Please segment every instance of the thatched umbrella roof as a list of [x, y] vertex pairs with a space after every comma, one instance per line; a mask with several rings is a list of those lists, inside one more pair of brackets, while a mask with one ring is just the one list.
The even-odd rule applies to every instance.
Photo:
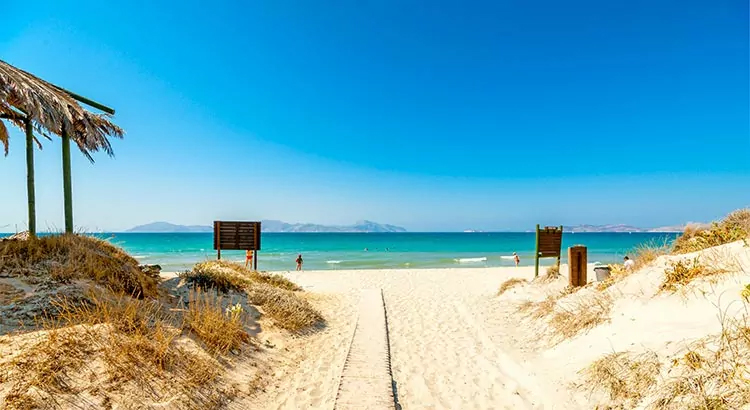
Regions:
[[[66, 91], [29, 73], [0, 60], [0, 118], [6, 119], [24, 130], [24, 119], [28, 118], [37, 132], [48, 138], [50, 134], [62, 135], [64, 129], [86, 157], [93, 162], [91, 153], [102, 150], [112, 157], [113, 151], [108, 136], [122, 138], [124, 131], [109, 120], [110, 115], [92, 113], [86, 110]], [[9, 139], [8, 132], [3, 122], [0, 120], [0, 140], [7, 156]]]

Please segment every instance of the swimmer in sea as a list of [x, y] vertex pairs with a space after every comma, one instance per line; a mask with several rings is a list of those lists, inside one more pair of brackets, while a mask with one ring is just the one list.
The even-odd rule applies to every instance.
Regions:
[[515, 265], [517, 268], [520, 262], [520, 259], [516, 252], [513, 252], [513, 257], [515, 264]]

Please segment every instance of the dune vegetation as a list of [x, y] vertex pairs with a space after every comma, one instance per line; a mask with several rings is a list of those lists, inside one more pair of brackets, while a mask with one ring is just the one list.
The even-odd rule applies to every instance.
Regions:
[[0, 301], [0, 407], [11, 409], [54, 408], [106, 408], [126, 406], [133, 408], [163, 407], [200, 409], [221, 407], [236, 396], [238, 388], [225, 377], [229, 365], [228, 357], [245, 361], [260, 344], [253, 336], [251, 329], [260, 309], [280, 331], [312, 331], [323, 323], [323, 318], [299, 293], [300, 287], [280, 276], [248, 271], [239, 265], [223, 262], [203, 262], [177, 279], [183, 284], [172, 288], [162, 286], [158, 269], [143, 266], [121, 249], [105, 241], [88, 236], [66, 234], [0, 241], [0, 290], [4, 296]]
[[61, 283], [77, 280], [90, 280], [115, 292], [121, 292], [140, 298], [152, 298], [157, 296], [158, 273], [152, 273], [139, 267], [138, 261], [119, 248], [106, 241], [88, 236], [72, 234], [46, 236], [24, 240], [10, 240], [0, 241], [0, 272], [9, 277], [35, 278]]
[[231, 290], [243, 293], [247, 298], [249, 302], [261, 308], [265, 314], [269, 316], [274, 324], [283, 329], [294, 332], [305, 332], [323, 324], [323, 317], [308, 301], [298, 294], [300, 289], [296, 284], [279, 275], [273, 275], [265, 273], [253, 272], [236, 263], [221, 261], [207, 261], [196, 264], [192, 271], [182, 273], [181, 277], [194, 287], [198, 287], [206, 289]]
[[672, 252], [676, 254], [681, 254], [693, 252], [741, 240], [746, 240], [750, 235], [750, 208], [735, 210], [729, 214], [721, 221], [712, 223], [709, 227], [689, 226], [683, 232], [674, 242], [672, 248]]
[[[596, 333], [614, 338], [624, 337], [634, 342], [625, 345], [640, 346], [631, 350], [612, 351], [591, 361], [580, 370], [577, 384], [581, 390], [591, 390], [579, 403], [598, 403], [596, 408], [698, 409], [737, 409], [750, 404], [750, 332], [748, 312], [750, 300], [750, 285], [737, 285], [739, 276], [745, 284], [750, 268], [750, 209], [731, 212], [725, 219], [703, 228], [690, 227], [671, 243], [651, 243], [638, 248], [628, 255], [636, 263], [631, 270], [619, 264], [610, 265], [611, 275], [603, 281], [572, 289], [550, 275], [544, 280], [534, 281], [528, 288], [529, 299], [518, 302], [517, 312], [526, 324], [528, 341], [538, 352], [556, 350], [564, 340], [566, 349], [588, 349], [595, 341], [593, 336], [587, 336], [588, 331], [601, 327], [607, 329]], [[663, 340], [663, 347], [649, 337], [624, 332], [639, 321], [649, 319], [628, 312], [645, 310], [651, 303], [670, 312], [660, 311], [659, 315], [671, 315], [672, 320], [681, 320], [679, 314], [688, 304], [695, 310], [701, 305], [706, 312], [699, 327], [683, 330], [688, 334], [696, 335], [690, 340], [669, 339], [669, 334], [660, 335], [656, 340]], [[715, 333], [716, 324], [710, 321], [718, 313], [721, 323], [721, 332]], [[619, 318], [632, 315], [626, 322]], [[683, 289], [692, 291], [675, 293]]]
[[515, 287], [520, 286], [528, 282], [524, 279], [518, 278], [511, 278], [502, 283], [499, 288], [497, 294], [499, 296], [511, 289]]

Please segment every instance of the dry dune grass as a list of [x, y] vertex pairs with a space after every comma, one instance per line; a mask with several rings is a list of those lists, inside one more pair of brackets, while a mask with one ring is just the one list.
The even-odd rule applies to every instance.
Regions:
[[542, 329], [543, 335], [536, 336], [546, 336], [552, 343], [557, 343], [575, 336], [584, 331], [597, 326], [609, 320], [613, 299], [608, 293], [589, 292], [584, 294], [576, 294], [580, 288], [567, 287], [562, 291], [556, 294], [549, 295], [544, 299], [536, 302], [530, 301], [525, 301], [518, 306], [518, 311], [524, 313], [530, 318], [536, 320], [545, 319], [549, 324]]
[[670, 373], [674, 375], [660, 387], [657, 397], [651, 407], [655, 409], [739, 409], [750, 404], [750, 325], [747, 314], [738, 319], [722, 319], [722, 333], [693, 343], [682, 356], [674, 359]]
[[497, 297], [503, 294], [509, 290], [513, 288], [524, 284], [528, 282], [524, 279], [518, 278], [512, 278], [507, 280], [501, 284], [497, 293]]
[[665, 270], [665, 278], [660, 286], [660, 290], [673, 292], [685, 286], [698, 279], [705, 278], [714, 278], [719, 275], [730, 271], [718, 263], [705, 264], [697, 257], [690, 260], [679, 260], [671, 262]]
[[177, 407], [196, 408], [214, 407], [226, 401], [232, 394], [231, 389], [221, 383], [222, 366], [211, 356], [205, 353], [196, 344], [185, 343], [179, 319], [154, 301], [138, 300], [125, 295], [118, 296], [103, 292], [89, 296], [91, 303], [80, 305], [63, 300], [57, 301], [59, 314], [54, 320], [44, 322], [45, 330], [38, 333], [38, 341], [7, 360], [0, 360], [0, 382], [10, 385], [10, 391], [5, 397], [4, 408], [28, 409], [33, 408], [88, 407], [94, 408], [105, 407], [118, 397], [135, 407], [146, 407], [148, 403], [168, 401]]
[[630, 256], [634, 263], [632, 271], [637, 271], [647, 266], [653, 262], [659, 257], [669, 253], [669, 246], [668, 242], [664, 241], [661, 242], [651, 241], [636, 247]]
[[603, 281], [597, 282], [595, 286], [598, 291], [604, 291], [612, 286], [628, 277], [632, 272], [625, 269], [623, 265], [619, 264], [610, 264], [610, 275], [605, 279]]
[[228, 290], [242, 290], [251, 283], [264, 283], [282, 289], [293, 291], [298, 291], [302, 289], [299, 286], [280, 275], [264, 273], [252, 271], [237, 263], [224, 261], [207, 261], [196, 264], [192, 270], [180, 275], [193, 285], [205, 288], [212, 287], [224, 292]]
[[582, 371], [584, 383], [593, 390], [603, 390], [609, 397], [609, 403], [600, 404], [597, 408], [643, 408], [665, 410], [698, 409], [712, 410], [739, 409], [750, 404], [750, 324], [746, 313], [738, 319], [722, 317], [722, 332], [694, 342], [673, 357], [672, 362], [662, 363], [655, 353], [649, 351], [639, 354], [628, 352], [617, 352], [602, 357]]
[[213, 352], [224, 354], [238, 349], [244, 344], [250, 342], [250, 336], [245, 330], [247, 312], [243, 311], [240, 304], [237, 308], [229, 307], [223, 310], [220, 297], [213, 293], [208, 293], [197, 289], [190, 292], [189, 305], [184, 324], [186, 329], [191, 329], [209, 348]]
[[609, 265], [610, 269], [610, 276], [603, 281], [596, 283], [596, 290], [603, 291], [628, 277], [633, 273], [646, 267], [656, 260], [659, 257], [667, 254], [669, 250], [669, 246], [667, 242], [657, 242], [653, 241], [638, 246], [633, 250], [629, 256], [634, 263], [633, 268], [627, 271], [622, 264], [613, 264]]
[[105, 241], [88, 236], [72, 234], [46, 236], [34, 239], [22, 240], [0, 241], [0, 273], [6, 276], [34, 277], [49, 278], [59, 282], [66, 282], [76, 279], [89, 279], [116, 292], [121, 292], [142, 297], [157, 297], [158, 277], [154, 274], [145, 273], [139, 267], [137, 260], [131, 257], [121, 249]]
[[591, 293], [582, 297], [572, 298], [564, 303], [559, 303], [550, 320], [550, 335], [553, 340], [562, 341], [573, 337], [584, 331], [595, 327], [609, 320], [613, 302], [611, 296], [607, 293]]
[[303, 332], [311, 329], [323, 323], [323, 317], [307, 300], [295, 292], [301, 290], [296, 284], [279, 275], [273, 275], [249, 271], [239, 264], [221, 261], [208, 261], [197, 264], [194, 269], [181, 275], [185, 279], [192, 285], [207, 288], [213, 288], [221, 291], [232, 290], [244, 292], [247, 296], [249, 302], [262, 308], [263, 312], [270, 317], [274, 324], [283, 329], [294, 332]]
[[546, 298], [536, 302], [527, 300], [519, 304], [517, 310], [519, 312], [527, 313], [528, 316], [535, 319], [545, 318], [551, 315], [554, 311], [559, 300], [575, 292], [581, 288], [577, 288], [568, 286], [559, 292], [547, 295]]
[[545, 275], [539, 277], [534, 279], [534, 282], [543, 284], [550, 283], [560, 278], [560, 273], [559, 266], [556, 264], [548, 267], [546, 271]]
[[[36, 286], [36, 297], [49, 299], [49, 309], [43, 310], [45, 316], [37, 319], [35, 324], [42, 330], [3, 336], [0, 350], [0, 407], [12, 409], [50, 408], [149, 408], [153, 407], [202, 409], [222, 407], [238, 392], [225, 378], [227, 353], [236, 351], [254, 340], [245, 330], [248, 314], [245, 302], [225, 307], [228, 297], [220, 292], [231, 290], [259, 307], [281, 328], [297, 332], [309, 329], [323, 322], [322, 316], [300, 295], [293, 291], [301, 289], [283, 277], [248, 271], [239, 265], [223, 262], [205, 262], [183, 276], [194, 288], [186, 297], [184, 309], [175, 309], [167, 298], [158, 298], [158, 275], [141, 271], [136, 260], [105, 241], [79, 235], [59, 235], [21, 241], [0, 242], [0, 273]], [[58, 297], [54, 290], [78, 284], [78, 279], [90, 280], [80, 290], [82, 297]], [[212, 288], [211, 292], [200, 291], [202, 287]]]
[[543, 300], [535, 302], [527, 300], [518, 305], [518, 312], [526, 313], [528, 317], [535, 319], [539, 319], [547, 317], [553, 313], [558, 299], [562, 296], [559, 294], [552, 295], [549, 295]]
[[677, 254], [694, 252], [708, 248], [725, 244], [740, 240], [744, 240], [750, 237], [750, 208], [734, 210], [722, 220], [713, 224], [707, 228], [693, 226], [689, 226], [684, 230], [683, 234], [674, 241], [672, 251]]
[[660, 373], [661, 364], [656, 355], [650, 352], [637, 355], [630, 352], [618, 352], [606, 355], [592, 363], [589, 367], [581, 371], [586, 385], [591, 386], [592, 391], [600, 389], [607, 393], [609, 397], [609, 404], [596, 408], [635, 408], [641, 400], [649, 394], [657, 384], [657, 379]]
[[304, 332], [313, 329], [324, 324], [324, 318], [309, 302], [293, 292], [286, 290], [277, 288], [267, 284], [259, 283], [250, 285], [245, 289], [250, 302], [261, 307], [264, 313], [270, 317], [275, 325], [283, 329], [294, 332]]

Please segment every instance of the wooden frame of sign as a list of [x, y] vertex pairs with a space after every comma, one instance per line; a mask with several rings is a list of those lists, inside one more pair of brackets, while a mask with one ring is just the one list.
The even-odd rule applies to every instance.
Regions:
[[557, 258], [557, 266], [560, 266], [563, 226], [555, 227], [546, 227], [540, 230], [540, 225], [537, 223], [536, 228], [535, 266], [535, 276], [538, 277], [539, 271], [539, 259], [553, 257]]
[[257, 271], [257, 253], [261, 248], [261, 222], [237, 221], [214, 221], [214, 249], [217, 250], [217, 259], [221, 260], [221, 250], [238, 250], [253, 251], [253, 269]]

